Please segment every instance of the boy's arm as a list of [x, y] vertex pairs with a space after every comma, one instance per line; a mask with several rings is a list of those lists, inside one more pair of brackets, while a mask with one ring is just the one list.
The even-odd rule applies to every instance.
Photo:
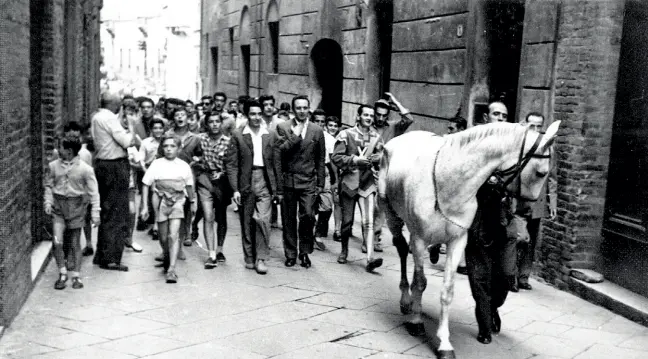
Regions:
[[48, 170], [45, 177], [44, 186], [44, 201], [45, 207], [53, 205], [53, 194], [52, 189], [54, 185], [54, 173], [52, 163], [48, 164]]
[[89, 167], [86, 177], [86, 186], [89, 196], [90, 194], [91, 206], [91, 216], [93, 220], [100, 218], [100, 198], [98, 190], [98, 185], [96, 177], [93, 169]]

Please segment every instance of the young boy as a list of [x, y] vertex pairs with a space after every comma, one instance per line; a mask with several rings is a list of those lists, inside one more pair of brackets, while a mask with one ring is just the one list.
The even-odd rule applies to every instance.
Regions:
[[[333, 172], [337, 175], [336, 176], [333, 182], [335, 183], [331, 185], [331, 189], [333, 196], [333, 200], [334, 232], [333, 237], [334, 241], [341, 241], [341, 224], [342, 220], [341, 209], [339, 199], [337, 180], [338, 171], [334, 164], [331, 161], [330, 163], [333, 168]], [[328, 116], [326, 119], [326, 132], [334, 138], [338, 135], [341, 125], [341, 121], [335, 116]], [[328, 155], [332, 154], [332, 149], [330, 154]]]
[[[194, 191], [194, 181], [191, 169], [187, 163], [177, 157], [179, 148], [181, 144], [180, 138], [173, 135], [165, 135], [161, 141], [164, 158], [155, 159], [146, 172], [143, 179], [143, 198], [147, 198], [149, 194], [149, 189], [152, 185], [155, 196], [153, 202], [160, 233], [160, 242], [163, 248], [164, 266], [167, 271], [166, 278], [166, 283], [176, 283], [178, 278], [175, 271], [175, 267], [180, 247], [179, 238], [179, 231], [184, 215], [184, 206], [187, 197], [191, 203], [191, 214], [195, 214], [197, 208], [196, 197]], [[149, 215], [148, 201], [144, 201], [140, 215], [145, 221]]]
[[96, 227], [100, 221], [100, 205], [97, 181], [92, 167], [79, 159], [78, 154], [81, 147], [81, 142], [78, 137], [64, 137], [60, 142], [58, 150], [60, 158], [49, 163], [49, 170], [45, 182], [45, 212], [53, 217], [54, 253], [56, 263], [59, 269], [59, 278], [55, 283], [55, 289], [61, 290], [65, 288], [68, 277], [68, 270], [73, 282], [72, 287], [76, 289], [84, 288], [80, 278], [81, 257], [80, 238], [81, 230], [85, 223], [88, 197], [92, 205], [92, 222]]
[[[137, 171], [140, 166], [139, 152], [134, 146], [127, 149], [128, 157], [131, 166], [130, 168], [129, 191], [129, 215], [128, 226], [129, 224], [128, 238], [124, 238], [125, 247], [129, 248], [138, 253], [142, 252], [143, 248], [138, 243], [133, 241], [133, 232], [135, 228], [135, 224], [137, 212], [136, 202], [137, 188]], [[133, 124], [139, 121], [139, 107], [136, 101], [131, 99], [123, 100], [121, 110], [119, 116], [122, 125], [125, 129], [129, 129], [129, 122]]]
[[[145, 171], [152, 163], [156, 159], [161, 139], [164, 133], [165, 129], [164, 121], [159, 118], [155, 118], [150, 121], [151, 136], [143, 140], [140, 148], [139, 157], [143, 159], [145, 167], [141, 169]], [[153, 227], [149, 233], [152, 237], [153, 240], [158, 240], [158, 231], [157, 222], [153, 221]], [[140, 224], [144, 224], [148, 223], [140, 218], [138, 222], [138, 230], [145, 230], [148, 225], [142, 225], [140, 228]], [[147, 199], [142, 196], [142, 201], [146, 200], [151, 207], [152, 205], [152, 195], [149, 195]], [[148, 224], [150, 224], [149, 220]]]

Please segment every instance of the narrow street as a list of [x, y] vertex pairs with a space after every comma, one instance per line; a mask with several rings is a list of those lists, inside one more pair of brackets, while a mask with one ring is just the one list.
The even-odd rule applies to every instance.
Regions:
[[[136, 232], [136, 239], [145, 249], [141, 254], [126, 250], [125, 262], [131, 269], [125, 273], [104, 271], [86, 261], [82, 274], [86, 288], [81, 290], [67, 289], [60, 291], [52, 289], [57, 275], [53, 259], [19, 314], [0, 340], [1, 358], [253, 358], [371, 358], [414, 359], [420, 357], [434, 357], [436, 322], [440, 305], [438, 300], [444, 255], [436, 266], [426, 265], [428, 284], [423, 303], [428, 334], [426, 338], [410, 337], [403, 326], [404, 319], [399, 310], [399, 267], [397, 254], [388, 234], [384, 253], [385, 265], [374, 274], [365, 273], [359, 238], [352, 241], [349, 265], [335, 263], [340, 244], [329, 240], [326, 251], [313, 253], [313, 268], [284, 267], [281, 231], [274, 229], [269, 273], [263, 276], [244, 268], [241, 251], [239, 226], [235, 212], [229, 211], [230, 229], [225, 247], [227, 262], [211, 271], [202, 269], [206, 251], [197, 246], [186, 249], [187, 259], [178, 266], [179, 283], [175, 285], [165, 284], [161, 270], [152, 266], [160, 247], [143, 232]], [[474, 317], [474, 302], [465, 276], [459, 276], [451, 313], [451, 337], [458, 359], [485, 358], [545, 359], [552, 358], [648, 358], [648, 329], [565, 292], [534, 281], [533, 290], [511, 293], [502, 310], [502, 333], [494, 337], [490, 345], [482, 345], [475, 339], [477, 328]], [[357, 222], [353, 233], [360, 234]]]

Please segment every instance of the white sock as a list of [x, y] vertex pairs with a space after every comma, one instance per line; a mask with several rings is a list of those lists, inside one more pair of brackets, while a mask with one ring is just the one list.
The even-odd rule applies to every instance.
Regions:
[[63, 267], [59, 269], [59, 273], [63, 275], [67, 275], [67, 268], [65, 267]]
[[212, 250], [209, 251], [209, 256], [211, 259], [215, 259], [216, 257], [216, 251]]

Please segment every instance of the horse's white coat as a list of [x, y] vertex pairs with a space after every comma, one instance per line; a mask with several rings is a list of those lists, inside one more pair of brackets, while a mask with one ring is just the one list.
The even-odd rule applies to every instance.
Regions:
[[[467, 229], [472, 223], [477, 209], [476, 192], [495, 171], [507, 169], [518, 163], [521, 148], [524, 142], [524, 153], [528, 153], [539, 134], [529, 131], [524, 141], [526, 128], [518, 124], [499, 123], [480, 126], [458, 133], [442, 137], [428, 132], [416, 131], [404, 134], [388, 142], [385, 146], [379, 173], [379, 202], [386, 215], [388, 224], [401, 259], [401, 311], [414, 313], [409, 323], [421, 323], [421, 296], [427, 285], [423, 266], [426, 249], [431, 244], [444, 243], [448, 244], [443, 287], [441, 293], [441, 318], [437, 334], [440, 340], [440, 351], [454, 351], [449, 339], [449, 308], [453, 298], [454, 277], [467, 241]], [[520, 174], [520, 194], [527, 198], [537, 198], [550, 170], [550, 159], [532, 158]], [[413, 255], [415, 268], [411, 289], [407, 280], [406, 261], [408, 253], [406, 241], [402, 234], [402, 221], [406, 224], [410, 233], [409, 249]], [[554, 122], [536, 150], [537, 154], [548, 154], [560, 122]], [[513, 181], [508, 189], [515, 193], [518, 189], [518, 181]], [[435, 206], [437, 202], [440, 209], [449, 220], [444, 219]], [[434, 187], [433, 172], [436, 177], [436, 191]]]

